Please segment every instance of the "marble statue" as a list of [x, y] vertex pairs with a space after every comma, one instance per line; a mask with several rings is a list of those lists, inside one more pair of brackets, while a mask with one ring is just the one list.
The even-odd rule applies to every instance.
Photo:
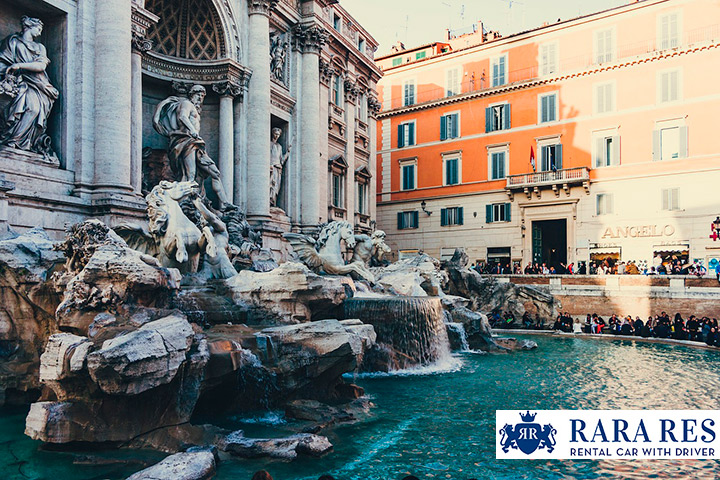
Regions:
[[289, 156], [292, 145], [288, 144], [287, 150], [284, 154], [282, 147], [278, 142], [282, 132], [281, 128], [272, 128], [272, 136], [270, 158], [271, 156], [270, 187], [270, 202], [271, 206], [276, 206], [282, 179], [283, 168]]
[[218, 198], [220, 211], [225, 211], [234, 208], [228, 199], [221, 180], [219, 171], [215, 163], [206, 152], [204, 140], [200, 136], [200, 121], [202, 104], [206, 94], [205, 88], [200, 85], [195, 85], [189, 90], [187, 98], [172, 96], [159, 103], [154, 114], [153, 125], [157, 132], [169, 139], [168, 156], [171, 168], [180, 182], [196, 181], [202, 187], [205, 179], [209, 177], [211, 181], [212, 189]]
[[271, 46], [270, 59], [271, 73], [274, 79], [280, 82], [285, 82], [285, 62], [288, 44], [285, 40], [283, 35], [278, 34], [271, 39]]
[[0, 45], [0, 92], [11, 97], [5, 113], [5, 124], [1, 127], [0, 143], [18, 149], [42, 154], [48, 157], [55, 157], [46, 131], [48, 118], [59, 92], [51, 83], [46, 72], [49, 62], [45, 46], [34, 40], [42, 34], [43, 24], [41, 20], [24, 16], [22, 20], [22, 32], [13, 34], [4, 39]]
[[300, 260], [313, 270], [335, 275], [349, 275], [374, 283], [375, 279], [363, 260], [357, 260], [346, 264], [340, 242], [344, 242], [348, 249], [356, 248], [356, 239], [352, 225], [345, 221], [333, 221], [326, 225], [321, 231], [317, 241], [311, 237], [296, 233], [284, 233], [283, 237], [289, 241]]
[[384, 256], [391, 252], [390, 247], [384, 242], [386, 235], [384, 231], [380, 230], [376, 230], [370, 236], [366, 235], [355, 235], [356, 243], [351, 260], [351, 264], [357, 262], [369, 266], [380, 266], [384, 264]]

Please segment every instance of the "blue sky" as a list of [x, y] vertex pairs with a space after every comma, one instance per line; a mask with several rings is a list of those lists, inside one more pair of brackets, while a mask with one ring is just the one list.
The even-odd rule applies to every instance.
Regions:
[[629, 0], [439, 0], [340, 0], [340, 4], [365, 28], [379, 41], [380, 45], [376, 56], [389, 52], [390, 46], [400, 39], [408, 47], [441, 40], [445, 38], [447, 28], [460, 29], [482, 20], [486, 30], [497, 30], [506, 35], [540, 26], [545, 22], [552, 23], [560, 19], [564, 20], [629, 3]]

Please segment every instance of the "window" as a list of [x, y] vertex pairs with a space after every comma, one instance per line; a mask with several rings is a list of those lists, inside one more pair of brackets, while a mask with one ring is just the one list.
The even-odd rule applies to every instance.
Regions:
[[448, 208], [441, 208], [441, 226], [463, 225], [463, 207], [452, 207]]
[[341, 106], [342, 102], [342, 78], [336, 75], [333, 80], [332, 87], [332, 102], [337, 106]]
[[359, 38], [358, 41], [358, 49], [361, 53], [365, 54], [365, 41], [363, 38]]
[[658, 103], [662, 103], [678, 101], [680, 98], [680, 70], [672, 70], [670, 71], [658, 72]]
[[658, 41], [658, 48], [662, 50], [679, 47], [679, 17], [678, 13], [672, 13], [670, 14], [660, 15], [658, 18], [658, 29], [657, 33]]
[[420, 60], [421, 59], [426, 58], [426, 51], [416, 52], [416, 60]]
[[547, 144], [539, 147], [540, 157], [540, 171], [554, 171], [562, 169], [562, 144]]
[[539, 95], [539, 123], [544, 123], [558, 120], [558, 115], [557, 108], [558, 110], [557, 93]]
[[492, 86], [494, 87], [506, 84], [507, 68], [507, 56], [503, 55], [492, 60]]
[[600, 215], [613, 214], [613, 194], [596, 194], [596, 214]]
[[334, 16], [333, 25], [334, 29], [338, 31], [342, 30], [341, 29], [341, 18], [339, 15], [335, 14]]
[[661, 189], [661, 209], [671, 211], [675, 210], [679, 210], [678, 201], [678, 188], [673, 188], [669, 189]]
[[490, 154], [490, 180], [502, 179], [506, 177], [506, 152], [495, 152]]
[[596, 168], [620, 164], [620, 138], [616, 135], [606, 133], [596, 136], [594, 146], [594, 164]]
[[461, 93], [460, 78], [460, 69], [458, 68], [448, 69], [446, 75], [446, 96], [453, 96]]
[[540, 50], [540, 57], [539, 61], [540, 67], [540, 75], [543, 76], [552, 74], [557, 72], [557, 43], [551, 43], [549, 44], [541, 45]]
[[595, 55], [596, 63], [604, 63], [614, 61], [615, 42], [613, 29], [604, 30], [596, 32], [595, 37]]
[[596, 85], [594, 90], [595, 98], [595, 112], [599, 114], [611, 112], [615, 111], [615, 84], [612, 82]]
[[416, 188], [416, 181], [417, 175], [416, 166], [416, 160], [407, 161], [400, 164], [401, 182], [401, 190], [412, 190]]
[[415, 121], [408, 122], [402, 123], [398, 126], [398, 148], [402, 148], [406, 146], [410, 146], [415, 145]]
[[668, 160], [682, 158], [688, 157], [688, 147], [687, 143], [688, 131], [686, 126], [666, 126], [658, 129], [653, 132], [653, 160]]
[[407, 106], [415, 104], [415, 80], [409, 80], [404, 82], [404, 93], [403, 106]]
[[398, 66], [402, 64], [402, 58], [400, 57], [398, 57], [393, 59], [392, 64], [393, 67]]
[[344, 174], [334, 173], [332, 175], [332, 203], [333, 207], [339, 208], [343, 208], [344, 205], [343, 198]]
[[441, 116], [440, 129], [440, 140], [445, 140], [451, 138], [457, 138], [459, 135], [459, 113], [454, 113], [452, 114], [448, 114]]
[[503, 104], [501, 105], [495, 105], [486, 108], [486, 133], [494, 131], [509, 129], [511, 128], [511, 109], [509, 104]]
[[443, 184], [447, 186], [450, 185], [455, 185], [461, 183], [461, 159], [459, 154], [455, 153], [447, 156], [443, 155], [444, 170], [443, 173]]
[[357, 212], [360, 214], [367, 214], [367, 200], [368, 184], [366, 183], [357, 182]]
[[418, 228], [419, 223], [418, 218], [418, 211], [407, 211], [403, 212], [398, 212], [397, 214], [398, 230], [407, 229], [413, 229]]
[[365, 93], [359, 94], [356, 109], [356, 117], [364, 123], [367, 123], [367, 98]]
[[498, 204], [490, 204], [486, 205], [486, 223], [505, 222], [509, 222], [511, 219], [511, 203], [500, 203]]

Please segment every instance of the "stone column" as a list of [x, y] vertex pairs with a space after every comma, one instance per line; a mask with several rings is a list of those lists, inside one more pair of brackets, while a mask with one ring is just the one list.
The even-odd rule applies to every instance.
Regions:
[[278, 0], [249, 0], [249, 45], [253, 46], [248, 51], [248, 67], [252, 70], [247, 97], [247, 134], [249, 139], [247, 152], [247, 218], [255, 223], [261, 223], [270, 219], [270, 201], [269, 197], [270, 175], [270, 150], [271, 146], [270, 133], [271, 126], [270, 105], [270, 60], [269, 15], [272, 8], [277, 4]]
[[299, 119], [303, 129], [303, 134], [300, 141], [301, 175], [300, 209], [301, 213], [300, 224], [303, 229], [312, 229], [319, 223], [320, 214], [319, 183], [325, 181], [325, 172], [320, 170], [320, 72], [319, 53], [328, 38], [328, 32], [323, 28], [317, 25], [299, 25], [295, 30], [296, 47], [302, 52], [302, 58]]
[[223, 185], [228, 196], [231, 202], [234, 198], [234, 98], [240, 91], [240, 86], [232, 82], [221, 82], [212, 85], [213, 90], [220, 95], [219, 116], [219, 144], [218, 167]]
[[139, 3], [134, 1], [132, 5], [131, 17], [132, 23], [131, 90], [131, 109], [132, 113], [131, 134], [131, 184], [136, 194], [141, 194], [142, 184], [143, 115], [142, 102], [142, 60], [143, 54], [152, 48], [152, 41], [145, 38], [147, 29], [159, 21], [159, 17], [144, 9]]
[[9, 230], [9, 210], [6, 192], [16, 189], [15, 188], [15, 183], [6, 180], [4, 176], [0, 174], [0, 237], [4, 236]]
[[131, 29], [131, 4], [126, 0], [105, 0], [96, 3], [95, 10], [96, 19], [95, 50], [95, 139], [94, 156], [95, 162], [94, 189], [102, 191], [131, 193], [133, 189], [131, 185], [131, 124], [132, 120]]

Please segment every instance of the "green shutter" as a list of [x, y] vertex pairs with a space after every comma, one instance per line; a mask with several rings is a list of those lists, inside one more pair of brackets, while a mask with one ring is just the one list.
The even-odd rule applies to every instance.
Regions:
[[447, 209], [443, 208], [441, 208], [441, 226], [446, 226], [447, 224]]
[[415, 145], [414, 124], [415, 123], [409, 123], [409, 137], [407, 143], [407, 145]]
[[447, 117], [444, 115], [440, 117], [440, 140], [446, 140], [447, 136], [446, 132], [447, 122]]
[[503, 108], [505, 114], [504, 117], [504, 123], [503, 128], [506, 129], [510, 129], [511, 127], [511, 108], [510, 104], [506, 104]]
[[404, 229], [405, 227], [403, 223], [403, 212], [398, 212], [397, 215], [397, 226], [398, 230]]
[[504, 204], [505, 212], [505, 221], [510, 222], [511, 218], [511, 205], [510, 203], [506, 203]]
[[452, 138], [457, 138], [459, 135], [459, 115], [457, 114], [453, 114], [452, 117], [453, 117], [452, 126], [452, 130], [451, 134]]
[[556, 108], [555, 104], [556, 102], [556, 95], [552, 95], [546, 98], [548, 98], [548, 113], [547, 115], [548, 121], [556, 121], [557, 119], [555, 114]]
[[463, 216], [464, 212], [464, 207], [457, 207], [457, 223], [458, 225], [462, 225], [464, 224], [464, 220]]
[[557, 144], [555, 149], [556, 153], [555, 163], [556, 165], [556, 169], [560, 171], [563, 167], [563, 165], [562, 144]]
[[397, 140], [397, 144], [398, 148], [400, 148], [404, 147], [404, 145], [403, 124], [399, 124], [398, 127]]
[[492, 223], [493, 221], [492, 215], [493, 213], [493, 208], [491, 204], [487, 204], [486, 207], [486, 223]]
[[418, 228], [419, 224], [419, 213], [417, 210], [412, 212], [414, 214], [412, 215], [413, 221], [412, 228]]
[[612, 137], [612, 154], [611, 165], [620, 165], [620, 137], [621, 136], [617, 135]]
[[488, 106], [485, 110], [485, 132], [488, 133], [492, 131], [492, 108]]

